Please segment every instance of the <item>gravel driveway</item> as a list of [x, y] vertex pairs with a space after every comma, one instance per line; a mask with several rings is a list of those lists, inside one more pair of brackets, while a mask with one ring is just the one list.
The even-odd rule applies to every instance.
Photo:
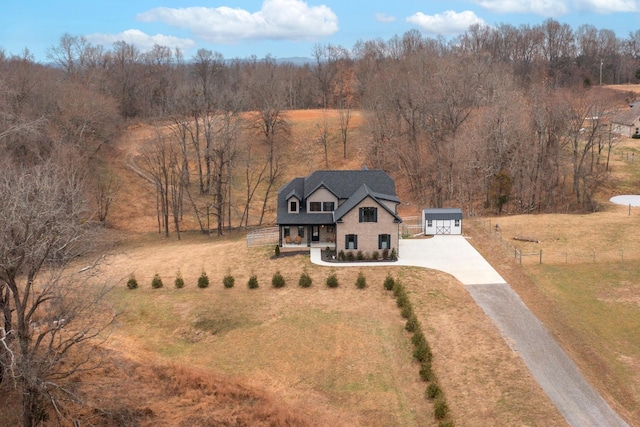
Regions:
[[[542, 324], [524, 304], [520, 298], [496, 271], [467, 241], [463, 236], [436, 236], [429, 239], [412, 239], [400, 241], [398, 262], [390, 265], [406, 265], [422, 267], [444, 271], [456, 277], [465, 287], [478, 304], [497, 326], [509, 346], [521, 356], [533, 376], [571, 426], [596, 426], [601, 427], [628, 426], [586, 381], [575, 364], [551, 336]], [[325, 263], [320, 260], [320, 249], [312, 248], [311, 259], [314, 263], [335, 266], [362, 265], [355, 263]]]

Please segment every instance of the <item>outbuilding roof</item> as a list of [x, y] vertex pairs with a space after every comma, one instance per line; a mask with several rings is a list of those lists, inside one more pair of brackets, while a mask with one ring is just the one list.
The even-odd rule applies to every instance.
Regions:
[[633, 126], [636, 121], [640, 118], [640, 103], [636, 103], [633, 107], [623, 111], [611, 119], [611, 123], [621, 124], [627, 126]]
[[457, 220], [455, 219], [462, 220], [462, 210], [459, 208], [428, 208], [423, 210], [423, 215], [425, 219], [432, 219]]

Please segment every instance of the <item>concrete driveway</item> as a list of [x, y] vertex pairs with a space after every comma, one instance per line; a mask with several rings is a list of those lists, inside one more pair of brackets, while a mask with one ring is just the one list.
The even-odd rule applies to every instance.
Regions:
[[[589, 426], [607, 427], [628, 426], [586, 381], [575, 364], [551, 336], [545, 328], [504, 280], [464, 237], [452, 236], [435, 236], [429, 239], [409, 239], [400, 241], [398, 261], [393, 263], [376, 263], [375, 266], [390, 265], [402, 265], [423, 267], [443, 271], [450, 274], [460, 281], [478, 304], [500, 330], [508, 345], [521, 356], [533, 376], [571, 426]], [[362, 266], [362, 263], [327, 263], [320, 260], [320, 248], [311, 248], [311, 261], [317, 264], [336, 267], [347, 266]]]

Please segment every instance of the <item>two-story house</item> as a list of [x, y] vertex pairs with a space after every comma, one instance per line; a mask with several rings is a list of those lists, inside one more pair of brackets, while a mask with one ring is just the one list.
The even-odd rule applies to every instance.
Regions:
[[365, 253], [376, 251], [398, 249], [399, 227], [401, 220], [397, 213], [397, 207], [400, 202], [396, 195], [395, 184], [392, 178], [382, 170], [362, 170], [333, 171], [329, 170], [317, 171], [306, 177], [295, 178], [279, 190], [277, 219], [280, 246], [296, 245], [331, 247], [339, 251], [361, 251]]

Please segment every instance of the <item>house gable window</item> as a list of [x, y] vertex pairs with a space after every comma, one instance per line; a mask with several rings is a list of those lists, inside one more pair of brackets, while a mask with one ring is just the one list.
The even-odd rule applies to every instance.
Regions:
[[375, 207], [361, 207], [359, 210], [359, 222], [377, 222], [377, 208]]
[[330, 211], [328, 212], [334, 211], [334, 206], [335, 206], [334, 202], [323, 202], [323, 206], [322, 210], [325, 211]]
[[378, 236], [378, 249], [390, 249], [391, 241], [391, 236], [388, 234], [381, 234], [379, 235]]
[[309, 202], [309, 211], [312, 212], [320, 212], [322, 207], [322, 203], [320, 202]]
[[347, 234], [345, 237], [345, 249], [350, 250], [356, 250], [357, 248], [357, 235], [355, 234]]
[[292, 213], [297, 213], [298, 211], [298, 201], [296, 200], [291, 200], [289, 206], [289, 212]]

